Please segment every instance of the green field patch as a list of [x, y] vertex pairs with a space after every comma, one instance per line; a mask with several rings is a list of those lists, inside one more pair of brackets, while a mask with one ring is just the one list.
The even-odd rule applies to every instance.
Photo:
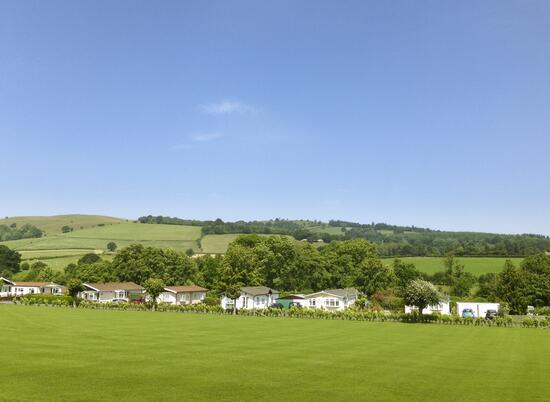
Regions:
[[[465, 266], [465, 270], [474, 274], [479, 275], [492, 272], [497, 273], [501, 271], [507, 258], [499, 257], [458, 257], [459, 261]], [[408, 262], [414, 263], [417, 268], [422, 272], [429, 274], [433, 274], [445, 270], [442, 257], [400, 257], [401, 260]], [[508, 258], [511, 260], [517, 265], [524, 259], [521, 258]], [[387, 258], [383, 260], [389, 265], [391, 265], [393, 258]]]
[[80, 215], [76, 214], [74, 215], [42, 216], [13, 217], [0, 219], [0, 225], [10, 225], [14, 223], [20, 227], [26, 224], [34, 225], [49, 235], [61, 234], [62, 232], [61, 228], [64, 226], [68, 226], [76, 230], [84, 229], [101, 225], [111, 225], [125, 222], [125, 220], [118, 218], [94, 215]]
[[169, 225], [132, 223], [123, 223], [121, 224], [94, 228], [76, 231], [67, 234], [66, 237], [71, 238], [114, 240], [139, 241], [143, 240], [150, 241], [191, 241], [198, 240], [201, 236], [201, 227], [193, 226]]
[[223, 234], [219, 235], [208, 235], [204, 236], [201, 240], [201, 248], [203, 253], [210, 254], [222, 254], [226, 252], [228, 245], [241, 235], [238, 234]]
[[9, 381], [3, 381], [0, 399], [8, 401], [25, 400], [55, 401], [64, 400], [93, 400], [146, 401], [161, 399], [168, 401], [261, 401], [273, 396], [282, 401], [330, 401], [353, 400], [402, 401], [531, 401], [548, 399], [547, 379], [550, 375], [547, 357], [550, 353], [547, 331], [540, 329], [469, 327], [456, 326], [228, 316], [193, 314], [110, 311], [0, 305], [0, 320], [3, 334], [10, 342], [4, 342], [3, 351], [9, 358], [3, 362], [3, 373], [9, 373]]
[[101, 226], [58, 235], [47, 236], [35, 239], [24, 239], [4, 242], [0, 243], [16, 250], [28, 251], [36, 251], [35, 257], [49, 256], [57, 250], [62, 254], [67, 250], [81, 249], [83, 253], [97, 251], [106, 250], [107, 243], [114, 241], [120, 249], [136, 243], [161, 248], [169, 248], [181, 251], [191, 248], [199, 252], [198, 243], [202, 228], [191, 226], [163, 225], [127, 223], [119, 223], [121, 224]]
[[[31, 265], [36, 262], [42, 262], [49, 266], [54, 272], [62, 272], [66, 266], [72, 263], [77, 263], [78, 261], [84, 254], [79, 255], [75, 255], [59, 257], [51, 258], [38, 258], [25, 260], [24, 262], [28, 263]], [[115, 254], [103, 254], [99, 257], [104, 260], [110, 261], [114, 258]], [[14, 279], [19, 280], [23, 280], [27, 272], [23, 271], [18, 273], [14, 277]]]
[[50, 258], [55, 258], [69, 256], [74, 256], [83, 255], [92, 252], [96, 254], [103, 254], [105, 250], [97, 249], [99, 250], [87, 249], [55, 249], [51, 250], [21, 250], [17, 251], [22, 255], [22, 260], [26, 260], [39, 258], [43, 259]]
[[321, 225], [317, 226], [312, 226], [305, 228], [308, 230], [315, 233], [322, 234], [326, 233], [332, 235], [341, 235], [345, 232], [342, 231], [342, 227], [338, 227], [327, 225]]

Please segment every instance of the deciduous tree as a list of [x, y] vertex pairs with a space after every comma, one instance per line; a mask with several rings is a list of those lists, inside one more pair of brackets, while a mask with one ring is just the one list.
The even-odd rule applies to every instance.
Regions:
[[419, 320], [422, 321], [423, 314], [422, 312], [426, 307], [439, 304], [442, 300], [442, 296], [433, 284], [423, 280], [418, 279], [413, 281], [408, 285], [403, 294], [403, 298], [406, 305], [414, 306], [418, 308]]
[[149, 278], [143, 283], [143, 287], [151, 299], [152, 310], [155, 311], [157, 304], [157, 299], [160, 294], [164, 291], [165, 285], [164, 281], [162, 279], [154, 278]]

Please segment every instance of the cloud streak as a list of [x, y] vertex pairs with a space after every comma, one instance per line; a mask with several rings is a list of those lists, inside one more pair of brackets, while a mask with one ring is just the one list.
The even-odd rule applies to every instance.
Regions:
[[223, 115], [239, 113], [241, 114], [246, 113], [253, 111], [252, 107], [242, 102], [235, 100], [223, 100], [223, 101], [200, 106], [200, 108], [204, 113], [212, 115]]
[[224, 137], [224, 135], [220, 133], [212, 132], [214, 133], [200, 133], [196, 134], [193, 136], [193, 140], [197, 142], [208, 142], [217, 140]]
[[194, 149], [196, 147], [201, 143], [205, 144], [206, 143], [213, 142], [225, 137], [225, 135], [221, 133], [215, 132], [205, 132], [201, 133], [197, 133], [187, 136], [187, 142], [185, 143], [177, 144], [172, 146], [171, 149], [175, 151], [182, 151]]

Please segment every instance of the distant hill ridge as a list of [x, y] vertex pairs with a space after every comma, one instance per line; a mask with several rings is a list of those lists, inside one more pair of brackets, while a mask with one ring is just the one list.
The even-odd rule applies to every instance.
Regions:
[[[516, 235], [470, 232], [450, 232], [412, 226], [402, 226], [379, 223], [364, 224], [339, 220], [330, 221], [274, 219], [270, 220], [225, 222], [221, 219], [211, 220], [200, 220], [161, 216], [142, 216], [135, 221], [107, 216], [76, 214], [67, 215], [11, 217], [0, 219], [0, 225], [33, 225], [44, 232], [44, 237], [37, 239], [26, 239], [4, 242], [8, 246], [21, 250], [82, 249], [104, 249], [106, 240], [118, 242], [121, 247], [127, 244], [136, 243], [179, 249], [190, 248], [197, 252], [223, 252], [230, 241], [240, 234], [283, 235], [291, 236], [300, 241], [310, 241], [320, 245], [340, 240], [366, 239], [377, 244], [380, 254], [385, 257], [404, 256], [439, 256], [451, 253], [461, 256], [486, 256], [519, 257], [550, 250], [550, 240], [548, 236], [528, 234]], [[213, 247], [211, 251], [203, 247]]]

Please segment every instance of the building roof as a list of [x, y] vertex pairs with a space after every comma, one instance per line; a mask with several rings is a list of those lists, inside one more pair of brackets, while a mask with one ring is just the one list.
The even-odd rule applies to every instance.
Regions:
[[14, 286], [31, 287], [44, 287], [52, 285], [56, 286], [55, 285], [55, 284], [48, 282], [24, 282], [16, 281], [18, 282], [13, 282], [14, 284]]
[[359, 293], [357, 289], [353, 288], [347, 288], [343, 289], [328, 289], [318, 292], [313, 293], [305, 296], [307, 299], [307, 297], [311, 297], [320, 294], [327, 294], [338, 297], [343, 298], [348, 298], [352, 296], [357, 296]]
[[303, 300], [304, 298], [304, 296], [292, 294], [283, 297], [279, 297], [279, 300]]
[[119, 283], [115, 282], [110, 283], [84, 283], [84, 286], [92, 289], [98, 291], [109, 291], [124, 290], [126, 291], [135, 290], [144, 291], [143, 287], [132, 282], [121, 282]]
[[2, 277], [0, 280], [10, 283], [12, 286], [31, 287], [63, 287], [60, 285], [56, 284], [52, 282], [20, 281], [13, 281]]
[[175, 293], [188, 292], [204, 292], [209, 290], [207, 289], [199, 286], [191, 285], [189, 286], [168, 286], [164, 288], [167, 291]]
[[279, 291], [263, 286], [255, 286], [253, 287], [242, 287], [241, 290], [244, 294], [245, 293], [249, 294], [253, 296], [262, 295], [267, 295], [271, 289], [271, 294], [277, 294], [280, 292]]

